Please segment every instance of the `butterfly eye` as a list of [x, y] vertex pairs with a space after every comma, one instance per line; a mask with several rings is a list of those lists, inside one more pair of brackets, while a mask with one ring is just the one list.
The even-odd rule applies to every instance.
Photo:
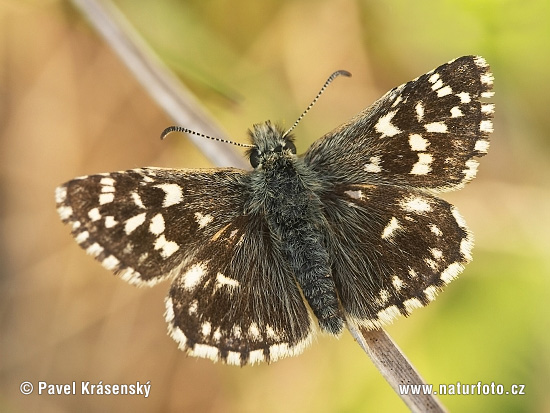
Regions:
[[276, 153], [281, 153], [283, 149], [283, 146], [281, 145], [277, 145], [274, 149], [273, 151]]
[[293, 154], [296, 154], [296, 148], [293, 142], [289, 140], [286, 140], [285, 143], [285, 149], [289, 149]]
[[250, 162], [252, 167], [255, 168], [261, 163], [261, 152], [256, 148], [255, 148], [251, 151], [250, 156]]

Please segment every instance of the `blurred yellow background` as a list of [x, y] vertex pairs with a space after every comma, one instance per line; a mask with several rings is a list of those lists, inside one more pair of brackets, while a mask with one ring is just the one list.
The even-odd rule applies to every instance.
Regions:
[[[374, 101], [386, 91], [456, 57], [469, 54], [483, 55], [495, 74], [496, 118], [489, 154], [481, 160], [478, 177], [461, 191], [443, 196], [458, 207], [476, 236], [473, 263], [429, 306], [386, 328], [428, 383], [468, 383], [525, 384], [525, 396], [441, 396], [442, 403], [452, 411], [550, 411], [550, 253], [550, 121], [548, 100], [550, 95], [550, 1], [457, 1], [275, 0], [117, 1], [116, 6], [161, 58], [195, 94], [232, 139], [245, 142], [247, 127], [270, 118], [289, 127], [313, 98], [328, 75], [339, 68], [352, 72], [352, 79], [338, 78], [296, 130], [298, 152], [303, 153], [312, 142]], [[303, 355], [268, 365], [238, 368], [186, 357], [167, 334], [163, 314], [168, 282], [151, 289], [136, 289], [113, 276], [79, 248], [55, 212], [54, 187], [76, 176], [145, 166], [207, 167], [206, 157], [182, 136], [159, 141], [160, 132], [172, 123], [103, 40], [69, 2], [54, 0], [3, 0], [0, 9], [0, 412], [120, 411], [261, 412], [406, 412], [406, 407], [346, 331], [340, 341], [322, 335]], [[85, 381], [105, 384], [151, 382], [151, 396], [22, 396], [18, 387], [24, 380], [55, 384]]]

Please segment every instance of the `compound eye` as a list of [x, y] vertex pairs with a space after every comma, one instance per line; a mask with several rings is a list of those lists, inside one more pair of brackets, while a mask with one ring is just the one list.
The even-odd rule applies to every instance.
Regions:
[[250, 161], [251, 165], [254, 169], [258, 167], [260, 165], [261, 161], [261, 152], [256, 148], [255, 148], [251, 151], [250, 156]]
[[296, 154], [296, 148], [293, 142], [289, 140], [285, 140], [285, 149], [289, 149], [293, 154]]

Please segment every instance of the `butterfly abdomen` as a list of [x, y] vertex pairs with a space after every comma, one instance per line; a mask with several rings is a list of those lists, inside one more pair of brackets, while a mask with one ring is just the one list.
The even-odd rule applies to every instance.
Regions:
[[281, 156], [266, 165], [260, 174], [263, 181], [264, 211], [272, 240], [279, 248], [311, 308], [318, 319], [320, 327], [325, 331], [334, 334], [339, 334], [342, 330], [344, 321], [339, 308], [335, 284], [331, 274], [328, 253], [323, 243], [320, 226], [324, 221], [319, 197], [309, 188], [307, 173], [301, 170], [301, 161], [294, 157]]

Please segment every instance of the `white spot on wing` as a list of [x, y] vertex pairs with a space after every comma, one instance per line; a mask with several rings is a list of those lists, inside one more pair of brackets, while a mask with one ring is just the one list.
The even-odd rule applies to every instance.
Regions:
[[154, 186], [161, 189], [165, 192], [165, 197], [163, 201], [163, 207], [167, 207], [178, 204], [183, 201], [183, 193], [182, 189], [179, 185], [175, 184], [160, 184]]
[[432, 170], [431, 165], [433, 158], [431, 154], [423, 153], [418, 153], [419, 160], [414, 164], [409, 174], [422, 175], [428, 174]]
[[434, 123], [425, 124], [424, 127], [425, 128], [427, 132], [438, 133], [446, 133], [447, 131], [447, 127], [445, 123], [443, 122], [432, 122]]
[[487, 153], [489, 146], [489, 141], [481, 139], [477, 141], [476, 142], [474, 148], [476, 150], [483, 153]]
[[493, 125], [491, 120], [482, 120], [480, 123], [479, 129], [480, 131], [489, 133], [493, 132]]
[[401, 95], [399, 95], [392, 104], [391, 107], [394, 107], [398, 105], [403, 99]]
[[144, 212], [142, 213], [137, 215], [125, 221], [125, 225], [124, 229], [126, 234], [128, 235], [131, 233], [141, 225], [145, 222], [146, 217], [146, 213]]
[[409, 144], [411, 148], [411, 150], [416, 151], [425, 151], [430, 143], [427, 139], [423, 138], [420, 134], [410, 134], [409, 137]]
[[422, 305], [421, 301], [416, 298], [412, 298], [407, 300], [403, 303], [407, 312], [409, 313], [413, 311], [414, 309], [422, 307]]
[[383, 306], [388, 301], [390, 297], [388, 292], [386, 289], [382, 289], [379, 294], [380, 300], [380, 302]]
[[176, 242], [166, 240], [164, 233], [156, 239], [154, 247], [155, 250], [160, 250], [160, 254], [165, 258], [169, 257], [179, 250], [179, 246]]
[[392, 283], [397, 292], [399, 292], [403, 286], [404, 282], [396, 275], [394, 275], [392, 279]]
[[206, 263], [198, 263], [193, 265], [183, 276], [183, 288], [188, 291], [194, 289], [200, 282], [204, 276], [206, 272]]
[[441, 79], [439, 79], [432, 85], [431, 89], [435, 91], [435, 90], [440, 89], [443, 85], [443, 83]]
[[472, 179], [476, 176], [479, 163], [475, 160], [473, 159], [469, 159], [465, 164], [467, 168], [462, 171], [463, 172], [465, 176], [465, 180], [468, 181]]
[[217, 288], [219, 288], [223, 286], [226, 286], [232, 289], [240, 286], [240, 284], [237, 280], [227, 277], [223, 274], [219, 272], [218, 271], [216, 278], [216, 282]]
[[427, 287], [424, 291], [424, 293], [427, 299], [431, 301], [433, 301], [436, 297], [437, 293], [437, 289], [434, 285]]
[[434, 224], [431, 224], [430, 227], [430, 231], [436, 235], [436, 236], [440, 236], [442, 235], [442, 231], [439, 228], [439, 227]]
[[209, 335], [211, 331], [211, 327], [212, 327], [210, 322], [206, 321], [201, 326], [201, 332], [204, 337], [208, 336]]
[[417, 116], [417, 120], [420, 122], [422, 122], [424, 115], [424, 107], [421, 101], [420, 101], [416, 104], [415, 109]]
[[229, 351], [227, 357], [227, 363], [231, 365], [240, 365], [241, 363], [241, 353], [233, 351]]
[[438, 266], [437, 267], [437, 263], [434, 260], [427, 258], [423, 260], [432, 270], [436, 270]]
[[441, 273], [440, 279], [446, 283], [449, 283], [458, 276], [458, 274], [462, 271], [463, 267], [460, 263], [456, 262], [455, 262], [451, 264]]
[[465, 260], [469, 261], [473, 260], [472, 259], [471, 251], [473, 246], [472, 238], [473, 237], [469, 236], [466, 238], [462, 239], [460, 246], [460, 251], [463, 256]]
[[94, 222], [101, 219], [101, 215], [98, 208], [97, 207], [92, 209], [88, 212], [88, 217], [90, 218], [92, 222]]
[[493, 83], [494, 78], [492, 74], [493, 73], [484, 73], [486, 74], [482, 74], [480, 78], [481, 82], [482, 83], [486, 85], [492, 85]]
[[430, 83], [434, 83], [438, 81], [440, 77], [441, 76], [437, 73], [434, 73], [434, 74], [430, 76], [428, 80], [429, 80]]
[[111, 228], [118, 224], [118, 223], [113, 216], [106, 216], [105, 219], [105, 227], [107, 228]]
[[137, 192], [133, 192], [132, 191], [131, 196], [136, 206], [140, 207], [141, 208], [145, 208], [145, 207], [141, 199], [141, 198]]
[[188, 309], [188, 314], [191, 315], [195, 315], [197, 314], [198, 306], [198, 300], [194, 299], [196, 300], [191, 301], [191, 302]]
[[270, 325], [266, 325], [266, 334], [269, 339], [274, 340], [280, 340], [280, 338], [278, 334], [276, 334], [274, 330]]
[[401, 132], [402, 131], [390, 122], [398, 111], [396, 110], [387, 113], [379, 118], [375, 126], [376, 131], [381, 134], [381, 138], [387, 137], [391, 137]]
[[109, 177], [104, 177], [100, 180], [100, 184], [103, 186], [114, 186], [115, 182], [115, 181], [113, 178]]
[[483, 57], [479, 56], [476, 56], [474, 59], [474, 63], [479, 67], [482, 69], [483, 69], [489, 66], [488, 65], [486, 61]]
[[194, 345], [193, 350], [190, 350], [189, 353], [194, 356], [206, 358], [213, 360], [213, 361], [217, 361], [219, 357], [219, 350], [215, 347], [204, 344], [198, 344], [198, 343]]
[[343, 192], [350, 197], [356, 199], [362, 199], [364, 198], [363, 194], [361, 190], [352, 191], [350, 190]]
[[237, 325], [234, 325], [232, 329], [232, 336], [233, 336], [238, 339], [241, 337], [242, 333], [241, 327]]
[[382, 233], [382, 238], [385, 239], [393, 236], [395, 231], [400, 228], [399, 222], [398, 221], [396, 217], [392, 217], [389, 222], [384, 229]]
[[400, 315], [399, 309], [394, 305], [391, 306], [377, 313], [378, 319], [383, 323], [388, 323], [392, 321], [395, 318]]
[[366, 164], [365, 163], [364, 170], [367, 172], [374, 173], [378, 173], [382, 171], [382, 169], [380, 165], [381, 159], [379, 156], [373, 156], [369, 158], [370, 163]]
[[196, 212], [194, 215], [197, 223], [201, 229], [208, 225], [213, 219], [213, 217], [209, 214], [204, 215], [200, 212]]
[[89, 237], [89, 233], [88, 231], [84, 231], [80, 233], [75, 237], [76, 242], [80, 244], [86, 241]]
[[107, 269], [112, 271], [113, 270], [117, 268], [120, 262], [117, 258], [112, 255], [110, 255], [102, 261], [102, 265]]
[[436, 260], [440, 260], [441, 259], [443, 255], [442, 251], [436, 248], [432, 248], [430, 251], [432, 255]]
[[99, 196], [99, 204], [102, 205], [109, 203], [111, 203], [114, 199], [114, 193], [110, 192], [111, 193], [101, 193]]
[[455, 118], [463, 116], [463, 114], [461, 110], [460, 110], [458, 106], [453, 106], [450, 111], [451, 115], [451, 118]]
[[462, 104], [466, 104], [471, 102], [471, 98], [469, 94], [470, 93], [464, 92], [459, 92], [461, 93], [457, 93], [456, 96], [459, 97]]
[[67, 194], [67, 188], [65, 187], [57, 187], [55, 191], [55, 195], [56, 203], [61, 203], [65, 201]]
[[493, 104], [487, 103], [485, 103], [481, 105], [481, 112], [487, 114], [493, 114], [495, 105]]
[[163, 233], [165, 229], [165, 222], [163, 217], [160, 213], [156, 215], [151, 219], [151, 220], [149, 228], [150, 232], [156, 235], [159, 235]]
[[248, 332], [251, 337], [257, 340], [261, 339], [261, 335], [257, 324], [254, 322], [252, 322], [249, 327]]
[[101, 254], [104, 250], [105, 249], [98, 244], [99, 243], [95, 243], [91, 245], [86, 249], [86, 252], [90, 255], [94, 257], [96, 257]]
[[258, 350], [251, 351], [249, 354], [249, 362], [250, 364], [254, 364], [265, 360], [265, 357], [262, 349], [258, 349]]
[[418, 196], [410, 196], [403, 199], [400, 203], [402, 209], [407, 212], [413, 212], [417, 213], [430, 212], [432, 209], [429, 201], [422, 197]]
[[453, 93], [451, 92], [453, 92], [451, 87], [447, 85], [438, 90], [437, 89], [437, 93], [438, 97], [443, 97]]

